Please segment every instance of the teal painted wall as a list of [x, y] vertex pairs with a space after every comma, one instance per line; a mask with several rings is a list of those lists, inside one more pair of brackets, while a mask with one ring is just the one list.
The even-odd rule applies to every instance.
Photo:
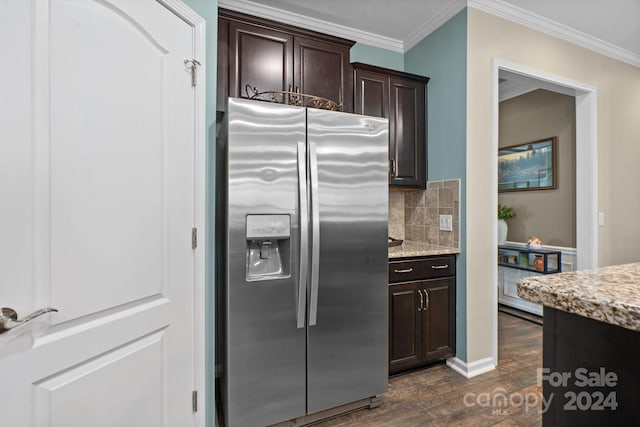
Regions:
[[215, 329], [214, 316], [215, 301], [214, 297], [215, 257], [215, 193], [216, 113], [217, 47], [217, 16], [218, 0], [183, 0], [188, 6], [206, 20], [206, 75], [205, 79], [206, 89], [206, 124], [207, 128], [206, 167], [206, 196], [205, 205], [207, 234], [205, 238], [205, 255], [206, 259], [205, 274], [205, 318], [206, 350], [205, 357], [206, 363], [205, 370], [207, 402], [205, 404], [206, 426], [215, 426], [214, 383], [214, 333]]
[[467, 9], [465, 8], [446, 23], [404, 54], [404, 71], [429, 77], [427, 102], [428, 118], [428, 181], [461, 178], [460, 217], [460, 253], [457, 264], [456, 305], [457, 335], [456, 339], [457, 357], [467, 361], [466, 335], [466, 282], [466, 110], [467, 38]]
[[350, 49], [350, 58], [351, 62], [360, 62], [400, 71], [404, 71], [404, 53], [393, 51], [368, 45], [361, 43], [357, 43]]

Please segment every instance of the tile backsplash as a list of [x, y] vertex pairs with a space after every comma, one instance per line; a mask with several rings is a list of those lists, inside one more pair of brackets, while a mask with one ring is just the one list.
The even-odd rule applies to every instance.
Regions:
[[405, 192], [397, 192], [389, 192], [389, 236], [398, 239], [405, 240]]
[[[455, 180], [437, 181], [428, 182], [426, 190], [389, 193], [389, 236], [396, 238], [448, 247], [459, 247], [459, 219], [460, 179]], [[439, 227], [439, 215], [452, 215], [452, 231], [442, 231]]]

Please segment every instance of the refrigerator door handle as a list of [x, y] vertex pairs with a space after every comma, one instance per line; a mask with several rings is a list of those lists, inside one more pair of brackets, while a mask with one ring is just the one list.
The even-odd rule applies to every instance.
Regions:
[[320, 232], [319, 227], [318, 172], [316, 146], [316, 142], [309, 142], [309, 159], [311, 190], [311, 206], [312, 228], [311, 274], [310, 297], [309, 320], [309, 326], [315, 326], [317, 320], [318, 298], [319, 264]]
[[306, 148], [304, 142], [298, 142], [297, 149], [298, 174], [299, 194], [299, 216], [300, 238], [300, 252], [299, 279], [297, 293], [297, 307], [296, 312], [297, 328], [305, 328], [306, 290], [306, 285], [308, 273], [308, 249], [309, 245], [308, 240], [309, 235], [308, 226], [308, 205], [306, 168]]

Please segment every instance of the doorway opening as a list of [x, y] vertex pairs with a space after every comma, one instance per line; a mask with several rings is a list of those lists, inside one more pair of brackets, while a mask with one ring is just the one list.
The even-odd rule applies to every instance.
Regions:
[[[505, 79], [515, 83], [502, 91], [509, 90], [523, 94], [537, 89], [541, 89], [570, 96], [575, 99], [575, 231], [576, 263], [573, 269], [582, 269], [595, 268], [597, 264], [597, 125], [596, 88], [585, 84], [521, 65], [494, 58], [492, 66], [493, 76], [493, 150], [496, 154], [496, 160], [493, 164], [493, 193], [495, 198], [493, 206], [498, 207], [498, 164], [497, 160], [498, 146], [500, 87], [500, 79]], [[492, 325], [493, 347], [493, 359], [498, 365], [498, 284], [493, 287], [493, 318]], [[493, 236], [497, 247], [497, 217], [493, 225]], [[496, 258], [494, 277], [498, 279], [498, 267]]]

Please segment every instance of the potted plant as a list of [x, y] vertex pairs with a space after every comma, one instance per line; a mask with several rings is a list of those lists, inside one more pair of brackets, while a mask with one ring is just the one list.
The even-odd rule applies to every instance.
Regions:
[[512, 208], [505, 205], [498, 204], [498, 244], [501, 245], [505, 243], [506, 241], [508, 230], [508, 226], [505, 220], [509, 219], [515, 216], [515, 214]]

